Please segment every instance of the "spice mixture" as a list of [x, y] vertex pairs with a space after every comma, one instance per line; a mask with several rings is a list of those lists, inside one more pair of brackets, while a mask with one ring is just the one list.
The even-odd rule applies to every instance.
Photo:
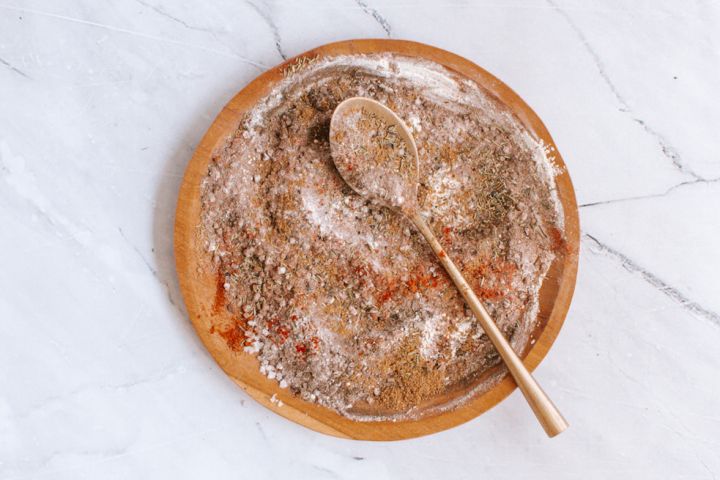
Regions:
[[377, 205], [349, 189], [332, 163], [328, 128], [334, 108], [347, 97], [364, 96], [378, 100], [396, 112], [412, 130], [419, 152], [417, 204], [427, 220], [517, 352], [527, 345], [537, 317], [539, 288], [552, 260], [564, 246], [561, 232], [562, 214], [555, 191], [553, 167], [544, 148], [521, 125], [509, 110], [472, 82], [430, 62], [390, 55], [355, 55], [301, 62], [288, 69], [285, 78], [242, 120], [234, 135], [215, 153], [202, 186], [202, 236], [217, 273], [216, 311], [226, 312], [210, 330], [232, 350], [257, 355], [262, 373], [306, 400], [316, 402], [356, 420], [403, 419], [450, 408], [488, 388], [495, 378], [481, 380], [483, 373], [500, 362], [499, 356], [427, 245], [409, 221], [395, 211]]
[[332, 116], [330, 131], [331, 150], [336, 168], [346, 182], [356, 191], [367, 197], [377, 205], [399, 208], [416, 204], [418, 173], [416, 159], [410, 147], [402, 137], [396, 125], [388, 123], [377, 115], [360, 106], [350, 106], [340, 110]]

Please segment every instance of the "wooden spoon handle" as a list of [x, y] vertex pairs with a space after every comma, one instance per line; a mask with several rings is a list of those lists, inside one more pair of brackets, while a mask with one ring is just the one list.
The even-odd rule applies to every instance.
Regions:
[[514, 351], [458, 269], [446, 253], [429, 227], [418, 211], [408, 215], [428, 242], [466, 301], [507, 366], [511, 374], [548, 436], [553, 437], [562, 432], [568, 427], [568, 423], [528, 370]]

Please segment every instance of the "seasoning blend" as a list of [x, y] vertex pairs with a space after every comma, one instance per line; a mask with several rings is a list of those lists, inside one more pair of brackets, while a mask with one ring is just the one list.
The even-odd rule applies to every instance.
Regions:
[[387, 206], [401, 210], [416, 206], [418, 175], [418, 171], [415, 148], [411, 138], [405, 139], [395, 124], [389, 123], [381, 116], [361, 105], [355, 105], [356, 101], [363, 102], [363, 98], [351, 98], [335, 111], [332, 118], [330, 130], [330, 142], [334, 163], [343, 179], [356, 191], [378, 206]]
[[[341, 179], [330, 157], [329, 121], [335, 107], [347, 97], [366, 96], [386, 104], [412, 128], [420, 159], [417, 171], [407, 170], [406, 157], [394, 148], [383, 157], [383, 145], [398, 145], [397, 133], [376, 120], [359, 114], [358, 128], [372, 130], [379, 141], [380, 152], [365, 152], [369, 158], [383, 158], [387, 165], [418, 179], [417, 202], [433, 231], [442, 233], [442, 243], [459, 267], [515, 349], [521, 352], [528, 343], [536, 320], [539, 287], [555, 255], [565, 248], [561, 233], [562, 213], [554, 190], [553, 167], [545, 151], [506, 108], [473, 83], [433, 63], [391, 55], [339, 56], [292, 66], [286, 76], [240, 124], [235, 134], [214, 156], [202, 185], [202, 236], [217, 273], [216, 311], [224, 313], [210, 331], [224, 340], [230, 350], [257, 355], [262, 373], [296, 394], [357, 420], [404, 419], [419, 416], [419, 405], [431, 405], [424, 413], [453, 408], [469, 397], [490, 388], [498, 376], [479, 382], [484, 372], [499, 363], [498, 354], [429, 249], [406, 219], [353, 192]], [[472, 386], [468, 394], [454, 402], [437, 402], [441, 395]], [[397, 188], [380, 177], [366, 188]], [[400, 208], [406, 197], [400, 188], [395, 197]]]

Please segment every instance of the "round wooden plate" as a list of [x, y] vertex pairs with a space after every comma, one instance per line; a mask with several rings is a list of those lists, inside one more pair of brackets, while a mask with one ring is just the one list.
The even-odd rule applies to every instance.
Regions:
[[[528, 369], [533, 370], [548, 352], [562, 325], [571, 301], [577, 272], [579, 233], [577, 206], [570, 177], [549, 133], [539, 118], [519, 96], [494, 76], [466, 59], [440, 49], [409, 41], [369, 39], [345, 41], [322, 46], [307, 52], [263, 73], [242, 90], [224, 107], [203, 138], [187, 167], [179, 194], [174, 233], [175, 256], [180, 285], [190, 318], [200, 338], [220, 366], [238, 385], [259, 402], [279, 415], [319, 432], [345, 438], [368, 440], [395, 440], [422, 436], [454, 427], [481, 414], [509, 395], [517, 386], [507, 374], [489, 390], [476, 396], [454, 410], [411, 421], [356, 422], [346, 418], [324, 407], [303, 401], [261, 374], [257, 360], [253, 355], [232, 352], [220, 336], [211, 333], [211, 325], [227, 313], [214, 307], [217, 293], [215, 272], [198, 234], [200, 222], [200, 185], [213, 154], [237, 128], [243, 114], [254, 106], [283, 76], [283, 70], [301, 57], [321, 57], [348, 54], [366, 54], [387, 52], [434, 61], [472, 80], [489, 91], [510, 108], [529, 131], [548, 146], [554, 148], [555, 161], [561, 172], [555, 178], [564, 211], [565, 252], [554, 261], [540, 291], [540, 313], [533, 337], [537, 341], [521, 354]], [[499, 366], [486, 374], [484, 379], [497, 374], [505, 367]], [[527, 423], [534, 422], [528, 408]], [[270, 402], [273, 395], [284, 403]]]

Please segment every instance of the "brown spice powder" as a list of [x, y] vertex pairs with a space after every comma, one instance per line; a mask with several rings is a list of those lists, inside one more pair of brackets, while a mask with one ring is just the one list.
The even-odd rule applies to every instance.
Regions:
[[391, 383], [383, 390], [377, 405], [385, 410], [396, 411], [406, 411], [437, 394], [442, 393], [445, 387], [445, 376], [440, 368], [436, 368], [435, 363], [424, 358], [420, 352], [420, 343], [418, 337], [407, 337], [392, 354], [383, 359], [378, 368], [382, 376], [393, 379]]

